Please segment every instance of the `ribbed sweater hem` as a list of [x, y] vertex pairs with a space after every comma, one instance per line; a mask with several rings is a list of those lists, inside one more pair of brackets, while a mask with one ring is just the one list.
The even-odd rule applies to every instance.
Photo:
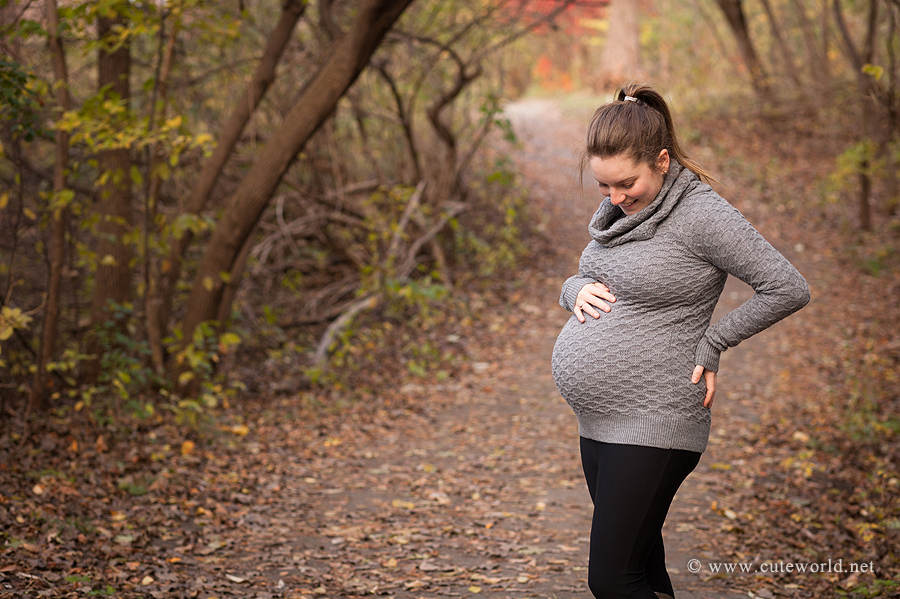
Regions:
[[650, 414], [600, 414], [589, 412], [575, 413], [578, 419], [580, 436], [600, 442], [692, 451], [701, 453], [706, 450], [711, 424], [684, 420], [672, 415]]

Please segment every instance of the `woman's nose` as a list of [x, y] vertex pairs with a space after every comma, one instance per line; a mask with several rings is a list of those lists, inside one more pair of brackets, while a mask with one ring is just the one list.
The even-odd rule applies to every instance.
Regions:
[[620, 192], [615, 190], [611, 190], [610, 194], [610, 198], [613, 205], [617, 205], [621, 203], [625, 200], [626, 195], [624, 192]]

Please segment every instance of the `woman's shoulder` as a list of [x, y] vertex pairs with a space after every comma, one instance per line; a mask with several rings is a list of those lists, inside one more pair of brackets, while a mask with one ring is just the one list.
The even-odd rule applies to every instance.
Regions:
[[709, 185], [695, 178], [684, 194], [673, 212], [679, 222], [695, 222], [702, 223], [706, 226], [715, 222], [721, 223], [733, 220], [745, 220], [741, 212], [719, 194]]

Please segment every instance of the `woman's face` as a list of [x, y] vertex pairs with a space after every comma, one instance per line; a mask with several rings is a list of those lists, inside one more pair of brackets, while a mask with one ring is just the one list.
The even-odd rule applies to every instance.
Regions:
[[667, 149], [663, 149], [656, 161], [656, 168], [652, 168], [644, 162], [635, 162], [630, 156], [623, 154], [607, 158], [591, 157], [590, 167], [594, 177], [598, 182], [601, 193], [610, 198], [613, 205], [619, 206], [626, 215], [632, 215], [651, 204], [661, 190], [666, 173], [669, 167], [669, 157]]

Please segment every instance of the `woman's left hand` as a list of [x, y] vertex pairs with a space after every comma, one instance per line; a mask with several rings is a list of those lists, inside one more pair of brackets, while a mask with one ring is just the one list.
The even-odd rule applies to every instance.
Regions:
[[701, 377], [705, 379], [707, 389], [704, 401], [704, 407], [711, 408], [714, 400], [716, 389], [716, 372], [705, 369], [702, 365], [697, 365], [693, 371], [691, 379], [693, 384], [697, 384], [701, 379]]

